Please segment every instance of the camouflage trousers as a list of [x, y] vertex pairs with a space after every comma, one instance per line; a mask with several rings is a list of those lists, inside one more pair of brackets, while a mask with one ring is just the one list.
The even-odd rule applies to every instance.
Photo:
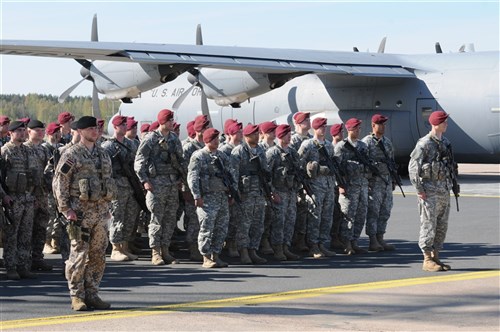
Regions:
[[236, 241], [236, 236], [239, 223], [242, 217], [241, 209], [242, 209], [241, 205], [235, 202], [235, 203], [229, 206], [229, 221], [228, 230], [227, 234], [226, 241]]
[[43, 251], [44, 246], [46, 238], [47, 231], [47, 227], [50, 217], [48, 207], [48, 200], [47, 195], [36, 195], [34, 199], [34, 218], [33, 222], [32, 243], [32, 261], [39, 261], [44, 258]]
[[333, 216], [335, 196], [333, 191], [319, 189], [313, 187], [313, 192], [314, 199], [317, 205], [315, 206], [311, 198], [307, 196], [309, 208], [309, 214], [307, 220], [307, 239], [309, 244], [325, 244], [329, 243]]
[[347, 185], [345, 194], [340, 195], [339, 201], [342, 211], [344, 217], [341, 223], [340, 231], [341, 233], [341, 237], [344, 241], [348, 240], [350, 241], [359, 239], [365, 223], [367, 211], [368, 197], [368, 184], [364, 185]]
[[390, 177], [386, 177], [389, 183], [387, 184], [377, 177], [370, 180], [368, 192], [368, 205], [366, 221], [366, 234], [370, 236], [378, 234], [385, 234], [388, 221], [390, 217], [393, 204], [392, 182]]
[[280, 204], [274, 204], [274, 217], [271, 224], [270, 237], [270, 241], [272, 245], [286, 245], [291, 246], [291, 243], [293, 235], [296, 217], [296, 191], [281, 191], [275, 190], [281, 199]]
[[108, 215], [103, 210], [99, 208], [99, 203], [88, 202], [81, 205], [78, 209], [83, 212], [82, 227], [87, 229], [90, 235], [88, 241], [80, 240], [71, 240], [71, 244], [70, 255], [66, 263], [65, 275], [68, 282], [68, 287], [70, 292], [70, 296], [78, 297], [84, 299], [85, 297], [90, 298], [97, 296], [99, 290], [99, 286], [105, 270], [105, 255], [108, 244]]
[[55, 238], [57, 236], [56, 233], [60, 231], [60, 227], [58, 231], [58, 224], [57, 226], [58, 218], [58, 213], [56, 204], [55, 199], [52, 193], [50, 193], [47, 199], [49, 216], [49, 220], [47, 224], [46, 238], [49, 239]]
[[302, 191], [296, 197], [297, 201], [296, 208], [296, 220], [294, 228], [295, 235], [301, 234], [305, 235], [307, 230], [307, 222], [309, 211], [308, 202], [305, 195]]
[[203, 207], [196, 208], [197, 218], [200, 222], [199, 226], [198, 243], [198, 249], [202, 255], [209, 255], [214, 253], [219, 254], [221, 251], [227, 234], [229, 219], [229, 212], [228, 197], [225, 192], [214, 192], [206, 194], [203, 198]]
[[176, 217], [176, 213], [178, 206], [179, 197], [177, 184], [165, 183], [162, 179], [158, 177], [152, 180], [154, 192], [148, 191], [146, 197], [146, 203], [148, 208], [151, 213], [151, 217], [148, 228], [149, 244], [151, 248], [164, 245], [169, 246], [177, 222]]
[[450, 198], [449, 191], [443, 191], [439, 192], [427, 192], [427, 199], [425, 200], [418, 198], [418, 202], [420, 214], [420, 225], [419, 246], [422, 252], [436, 250], [441, 250], [446, 236], [448, 225], [448, 221], [450, 209]]
[[274, 223], [275, 215], [276, 213], [274, 208], [266, 201], [265, 208], [264, 226], [264, 230], [261, 241], [263, 238], [270, 239], [271, 233], [271, 224]]
[[132, 241], [135, 237], [133, 233], [139, 216], [140, 209], [139, 205], [134, 197], [132, 189], [130, 186], [125, 187], [123, 186], [118, 187], [119, 192], [118, 199], [113, 201], [112, 202], [111, 212], [112, 216], [109, 233], [110, 242], [114, 244], [121, 243], [127, 241]]
[[[200, 229], [199, 217], [197, 214], [197, 209], [194, 204], [194, 201], [185, 201], [184, 214], [186, 229], [186, 242], [189, 244], [196, 243]], [[187, 216], [187, 221], [186, 219]]]
[[10, 210], [10, 216], [11, 224], [5, 224], [3, 230], [3, 245], [4, 249], [3, 253], [4, 263], [6, 270], [24, 269], [29, 270], [31, 267], [31, 256], [32, 236], [34, 212], [34, 197], [30, 194], [10, 194], [14, 204]]
[[340, 196], [338, 186], [336, 186], [334, 190], [335, 194], [335, 196], [333, 214], [331, 233], [332, 236], [335, 236], [340, 237], [340, 228], [342, 220], [342, 211], [340, 206], [339, 199]]
[[243, 195], [241, 206], [243, 212], [243, 216], [238, 225], [237, 234], [237, 244], [239, 250], [244, 248], [258, 250], [264, 229], [265, 199], [262, 195], [252, 194], [254, 195]]

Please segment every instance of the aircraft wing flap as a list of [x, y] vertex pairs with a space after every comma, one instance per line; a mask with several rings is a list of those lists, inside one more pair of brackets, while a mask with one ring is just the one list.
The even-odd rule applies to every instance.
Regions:
[[337, 66], [342, 70], [352, 75], [357, 76], [365, 76], [388, 77], [406, 77], [411, 78], [416, 76], [408, 70], [404, 68], [393, 67], [371, 66]]

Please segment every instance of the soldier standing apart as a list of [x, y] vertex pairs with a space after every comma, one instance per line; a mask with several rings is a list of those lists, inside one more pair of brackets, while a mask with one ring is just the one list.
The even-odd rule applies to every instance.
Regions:
[[71, 124], [74, 120], [75, 118], [71, 113], [67, 112], [63, 112], [58, 115], [58, 122], [61, 126], [61, 139], [60, 143], [64, 145], [69, 143], [72, 139], [71, 130]]
[[[307, 220], [308, 214], [308, 203], [306, 199], [306, 195], [303, 189], [299, 189], [297, 197], [297, 206], [296, 219], [294, 233], [294, 247], [295, 245], [299, 251], [309, 251], [309, 248], [306, 243]], [[310, 116], [310, 112], [298, 112], [294, 114], [293, 119], [295, 126], [295, 133], [292, 135], [291, 140], [290, 147], [298, 151], [303, 141], [312, 137], [309, 132], [311, 128]]]
[[50, 217], [48, 207], [48, 196], [50, 184], [45, 181], [44, 173], [50, 157], [48, 150], [42, 144], [45, 134], [45, 127], [43, 123], [34, 119], [29, 122], [28, 127], [28, 141], [24, 143], [29, 149], [33, 157], [33, 162], [30, 166], [34, 187], [33, 191], [34, 201], [34, 214], [32, 240], [32, 270], [48, 271], [52, 271], [52, 266], [46, 263], [44, 259], [43, 250], [46, 239], [47, 228]]
[[178, 190], [182, 174], [186, 169], [184, 163], [181, 144], [179, 139], [171, 130], [173, 129], [174, 113], [167, 109], [159, 111], [157, 116], [159, 128], [146, 136], [139, 146], [135, 160], [135, 170], [146, 191], [146, 204], [151, 213], [151, 217], [148, 229], [149, 237], [149, 244], [152, 251], [152, 265], [163, 265], [167, 263], [179, 263], [168, 251], [176, 224], [176, 213], [179, 202]]
[[[372, 133], [364, 137], [362, 141], [368, 146], [369, 155], [371, 160], [373, 160], [380, 174], [369, 179], [369, 187], [368, 206], [366, 222], [366, 233], [369, 237], [369, 251], [391, 251], [396, 250], [394, 246], [389, 244], [384, 241], [384, 236], [393, 205], [393, 192], [395, 185], [392, 180], [388, 166], [388, 161], [385, 155], [393, 161], [394, 157], [392, 142], [388, 138], [384, 136], [385, 130], [385, 124], [389, 118], [379, 114], [375, 114], [372, 118], [371, 126], [372, 128]], [[383, 151], [380, 145], [383, 145]]]
[[268, 168], [264, 150], [258, 145], [259, 137], [259, 126], [250, 124], [243, 129], [244, 142], [234, 148], [231, 154], [231, 159], [233, 178], [237, 181], [242, 200], [241, 205], [243, 217], [239, 223], [237, 233], [237, 245], [240, 252], [240, 258], [241, 264], [265, 264], [267, 260], [257, 255], [257, 252], [264, 229], [265, 199], [263, 191], [263, 184], [260, 175], [261, 171], [267, 172]]
[[[335, 205], [333, 213], [333, 218], [331, 232], [331, 238], [330, 249], [344, 249], [345, 245], [340, 239], [340, 228], [342, 217], [342, 211], [339, 202], [339, 188], [337, 184], [334, 189], [335, 195]], [[330, 127], [330, 133], [332, 137], [332, 144], [334, 148], [339, 142], [343, 140], [343, 124], [342, 123], [338, 124], [335, 124]]]
[[112, 172], [119, 194], [116, 200], [112, 200], [112, 206], [111, 210], [112, 218], [109, 233], [110, 241], [112, 245], [111, 260], [118, 261], [124, 261], [135, 260], [139, 257], [129, 252], [128, 246], [128, 242], [131, 237], [140, 208], [134, 196], [133, 190], [128, 178], [133, 171], [133, 164], [135, 156], [134, 149], [132, 141], [125, 137], [127, 122], [127, 117], [123, 116], [115, 116], [112, 121], [114, 133], [112, 138], [102, 143], [102, 148], [107, 152], [111, 159], [112, 163]]
[[442, 135], [446, 132], [448, 114], [443, 111], [437, 111], [430, 114], [429, 121], [432, 127], [431, 132], [417, 141], [416, 148], [412, 151], [409, 166], [409, 178], [417, 192], [420, 215], [420, 227], [419, 246], [424, 256], [422, 270], [432, 272], [452, 269], [449, 265], [442, 263], [439, 259], [439, 251], [442, 250], [447, 231], [450, 206], [450, 191], [452, 187], [450, 166], [455, 170], [456, 165], [450, 165], [453, 160], [450, 141]]
[[97, 118], [89, 116], [84, 116], [77, 121], [76, 127], [81, 137], [81, 141], [67, 149], [62, 156], [57, 166], [53, 184], [54, 193], [56, 197], [59, 210], [66, 218], [68, 222], [67, 227], [71, 242], [70, 256], [66, 263], [66, 276], [71, 297], [72, 309], [76, 311], [82, 311], [92, 308], [102, 310], [110, 308], [110, 304], [102, 301], [98, 295], [100, 283], [104, 273], [105, 265], [105, 254], [108, 243], [108, 220], [110, 216], [110, 203], [116, 194], [116, 188], [112, 175], [111, 161], [107, 153], [96, 143], [98, 136]]
[[298, 171], [300, 167], [299, 157], [297, 153], [294, 149], [289, 147], [291, 136], [291, 126], [283, 124], [276, 127], [277, 144], [267, 150], [266, 156], [271, 174], [272, 187], [274, 188], [276, 195], [280, 197], [280, 204], [276, 204], [275, 217], [270, 226], [270, 240], [274, 254], [274, 258], [281, 261], [288, 260], [296, 260], [300, 257], [289, 251], [293, 235], [296, 216], [297, 184], [294, 173]]
[[[225, 246], [226, 246], [228, 253], [229, 257], [239, 257], [239, 253], [237, 247], [236, 236], [238, 225], [242, 217], [240, 208], [237, 204], [233, 204], [229, 206], [229, 223]], [[219, 150], [224, 153], [230, 158], [232, 151], [236, 146], [240, 145], [243, 138], [242, 133], [242, 123], [235, 121], [229, 124], [225, 130], [226, 136], [227, 138], [224, 144], [219, 145]]]
[[357, 243], [364, 226], [367, 212], [368, 196], [368, 179], [369, 175], [364, 164], [359, 159], [353, 150], [355, 149], [361, 154], [368, 159], [368, 148], [365, 143], [359, 140], [361, 120], [355, 118], [351, 118], [344, 124], [348, 132], [348, 137], [335, 145], [335, 156], [338, 157], [341, 168], [346, 176], [346, 187], [339, 187], [339, 192], [340, 196], [339, 201], [344, 217], [341, 223], [341, 239], [345, 244], [345, 253], [349, 255], [366, 253], [367, 251], [359, 247]]
[[30, 167], [33, 163], [32, 155], [29, 148], [24, 145], [26, 138], [26, 124], [20, 121], [14, 121], [9, 124], [10, 141], [1, 148], [1, 155], [4, 165], [2, 172], [8, 195], [3, 198], [4, 206], [9, 206], [10, 217], [11, 223], [4, 225], [3, 233], [4, 239], [4, 253], [3, 251], [4, 264], [7, 271], [7, 279], [12, 280], [18, 280], [22, 278], [34, 279], [36, 275], [30, 272], [31, 264], [32, 235], [34, 211], [33, 182]]
[[[229, 157], [224, 153], [218, 150], [219, 140], [219, 131], [213, 128], [209, 128], [203, 132], [203, 140], [206, 146], [194, 152], [191, 157], [189, 165], [188, 178], [188, 183], [193, 196], [200, 224], [200, 228], [198, 238], [198, 247], [199, 251], [203, 256], [203, 267], [207, 268], [222, 267], [228, 267], [227, 263], [220, 259], [219, 255], [222, 249], [227, 232], [229, 220], [229, 206], [227, 193], [229, 189], [224, 182], [223, 177], [223, 173], [229, 174], [228, 170], [230, 161]], [[233, 189], [237, 191], [236, 184]]]
[[[197, 211], [194, 199], [189, 188], [184, 185], [182, 191], [185, 205], [184, 209], [185, 213], [185, 217], [187, 217], [186, 242], [189, 244], [190, 260], [195, 261], [202, 261], [203, 259], [198, 249], [197, 239], [200, 228], [200, 224], [198, 220]], [[195, 118], [193, 125], [193, 129], [195, 133], [195, 137], [191, 139], [182, 147], [183, 151], [183, 157], [185, 161], [189, 161], [192, 155], [195, 151], [203, 149], [205, 145], [204, 142], [203, 133], [208, 129], [210, 122], [206, 115], [200, 115]]]
[[[313, 120], [312, 127], [314, 131], [313, 138], [305, 140], [301, 145], [298, 152], [299, 156], [306, 165], [315, 201], [314, 203], [308, 196], [309, 214], [307, 220], [307, 240], [310, 250], [310, 254], [313, 258], [330, 257], [336, 254], [328, 250], [326, 246], [330, 239], [335, 196], [331, 189], [335, 187], [335, 177], [331, 170], [325, 153], [327, 154], [330, 159], [334, 157], [334, 151], [331, 142], [325, 139], [327, 119], [319, 117]], [[319, 151], [323, 148], [323, 152]]]

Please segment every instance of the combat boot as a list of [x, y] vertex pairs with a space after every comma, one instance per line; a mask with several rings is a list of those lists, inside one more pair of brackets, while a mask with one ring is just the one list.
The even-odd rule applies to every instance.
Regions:
[[213, 268], [217, 267], [217, 263], [211, 259], [210, 255], [204, 255], [203, 258], [203, 262], [202, 266], [205, 268]]
[[21, 278], [17, 271], [14, 269], [9, 269], [11, 270], [7, 270], [6, 276], [7, 280], [20, 280]]
[[368, 251], [375, 252], [383, 251], [384, 249], [380, 243], [378, 242], [377, 237], [376, 235], [370, 235], [369, 238], [369, 246]]
[[165, 263], [162, 258], [160, 248], [160, 246], [155, 246], [157, 247], [152, 248], [152, 260], [151, 260], [153, 265], [165, 265]]
[[287, 259], [287, 258], [283, 251], [283, 246], [281, 245], [274, 245], [273, 244], [272, 249], [274, 253], [273, 258], [279, 261], [286, 261]]
[[249, 253], [247, 248], [244, 248], [239, 250], [240, 255], [240, 263], [244, 265], [248, 265], [253, 263], [249, 256]]
[[138, 256], [134, 254], [129, 251], [128, 242], [125, 241], [125, 242], [120, 243], [122, 251], [129, 259], [130, 260], [137, 260], [138, 258]]
[[367, 252], [368, 251], [358, 246], [357, 241], [358, 240], [352, 240], [351, 243], [352, 248], [356, 254], [366, 254]]
[[193, 261], [199, 261], [197, 262], [203, 261], [203, 257], [200, 253], [198, 249], [198, 247], [196, 243], [193, 243], [189, 245], [190, 256], [190, 260]]
[[31, 272], [23, 267], [24, 268], [18, 268], [17, 271], [21, 279], [37, 279], [38, 277], [37, 275]]
[[97, 296], [93, 296], [93, 297], [85, 299], [85, 303], [88, 308], [91, 308], [99, 310], [105, 310], [110, 308], [111, 306], [111, 304], [104, 301], [99, 297]]
[[289, 250], [289, 246], [287, 245], [283, 245], [283, 252], [287, 259], [288, 260], [299, 260], [300, 258], [300, 256], [295, 254]]
[[122, 250], [120, 242], [115, 244], [112, 244], [112, 249], [110, 257], [111, 260], [116, 261], [120, 261], [118, 262], [125, 261], [129, 261], [130, 259]]
[[348, 255], [354, 255], [355, 253], [354, 249], [353, 248], [350, 240], [347, 240], [343, 241], [345, 244], [344, 253]]
[[336, 253], [332, 251], [329, 251], [323, 244], [319, 244], [319, 246], [318, 246], [320, 251], [324, 254], [324, 256], [328, 257], [332, 257], [336, 255]]
[[47, 263], [45, 263], [47, 262], [43, 259], [39, 260], [36, 260], [32, 261], [31, 271], [52, 271], [53, 267]]
[[88, 310], [87, 306], [83, 300], [83, 299], [80, 298], [75, 296], [72, 296], [71, 299], [71, 309], [75, 311], [86, 311]]
[[343, 249], [345, 248], [345, 244], [342, 242], [337, 234], [333, 234], [331, 238], [330, 249]]
[[435, 262], [432, 257], [432, 253], [431, 251], [427, 251], [423, 253], [424, 257], [423, 266], [422, 265], [422, 270], [430, 272], [434, 272], [443, 271], [443, 267]]
[[45, 242], [43, 250], [44, 255], [45, 254], [57, 254], [57, 250], [51, 245], [51, 240], [49, 239]]
[[175, 264], [179, 263], [179, 261], [169, 253], [169, 247], [166, 245], [162, 245], [161, 248], [161, 255], [163, 259], [166, 264]]
[[304, 234], [299, 234], [297, 235], [296, 248], [300, 251], [305, 252], [309, 251], [309, 248], [306, 243], [305, 239], [306, 235]]
[[220, 257], [219, 254], [213, 253], [211, 259], [217, 264], [217, 268], [218, 267], [224, 268], [229, 266], [227, 262], [223, 261]]
[[439, 258], [439, 251], [435, 250], [434, 250], [432, 252], [432, 257], [433, 261], [439, 265], [446, 271], [451, 270], [451, 266], [440, 261]]
[[263, 237], [260, 244], [260, 251], [264, 254], [274, 254], [273, 247], [271, 247], [270, 243], [268, 239], [269, 238]]
[[255, 249], [249, 249], [248, 252], [248, 254], [251, 260], [254, 264], [263, 264], [267, 263], [267, 260], [259, 256], [258, 255]]
[[395, 246], [392, 245], [385, 242], [384, 238], [384, 234], [377, 234], [376, 236], [379, 243], [379, 244], [383, 247], [384, 251], [393, 251], [395, 250]]
[[60, 248], [59, 239], [55, 238], [54, 237], [51, 241], [51, 245], [54, 250], [57, 251], [54, 253], [59, 254], [60, 252]]
[[127, 247], [130, 253], [131, 252], [133, 254], [138, 255], [142, 254], [142, 249], [138, 248], [133, 241], [128, 241], [128, 247]]
[[226, 246], [228, 251], [228, 256], [231, 257], [239, 257], [240, 255], [237, 249], [236, 241], [232, 240], [226, 242]]
[[326, 256], [320, 251], [318, 244], [315, 243], [310, 246], [310, 254], [313, 258], [318, 259]]

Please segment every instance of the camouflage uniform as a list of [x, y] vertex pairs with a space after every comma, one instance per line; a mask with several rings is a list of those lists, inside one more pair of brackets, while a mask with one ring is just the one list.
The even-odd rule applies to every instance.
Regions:
[[48, 203], [49, 183], [45, 182], [44, 172], [50, 157], [48, 150], [41, 144], [35, 145], [31, 140], [24, 143], [30, 150], [33, 156], [33, 163], [29, 165], [32, 170], [34, 188], [33, 192], [34, 200], [34, 214], [32, 240], [32, 265], [45, 265], [43, 262], [43, 250], [46, 238], [47, 227], [50, 217], [48, 207]]
[[317, 176], [312, 176], [310, 182], [314, 195], [317, 206], [313, 204], [309, 197], [306, 198], [309, 202], [309, 215], [307, 221], [307, 239], [309, 244], [315, 244], [326, 245], [330, 240], [330, 232], [331, 230], [335, 199], [333, 189], [335, 186], [335, 177], [331, 172], [325, 159], [318, 149], [323, 145], [331, 159], [334, 157], [333, 145], [329, 141], [319, 142], [316, 138], [311, 138], [302, 143], [298, 153], [303, 163], [316, 162], [320, 165]]
[[[275, 205], [271, 206], [268, 200], [266, 200], [265, 212], [264, 223], [264, 231], [262, 235], [261, 242], [260, 246], [262, 253], [266, 254], [267, 253], [272, 253], [269, 247], [270, 240], [271, 225], [276, 217]], [[269, 144], [263, 141], [258, 143], [263, 149], [265, 153], [271, 148]], [[267, 249], [270, 252], [266, 252]]]
[[237, 243], [238, 249], [246, 249], [258, 250], [262, 235], [264, 231], [265, 204], [266, 200], [263, 193], [259, 179], [255, 162], [250, 162], [251, 157], [258, 156], [262, 169], [267, 170], [268, 168], [264, 150], [258, 144], [256, 148], [252, 148], [244, 142], [234, 148], [231, 153], [232, 175], [238, 182], [239, 191], [241, 195], [242, 201], [240, 205], [243, 211], [243, 215], [238, 225], [237, 234]]
[[215, 163], [219, 163], [215, 160], [219, 158], [223, 166], [227, 168], [229, 164], [229, 157], [225, 154], [217, 150], [211, 153], [207, 148], [203, 148], [194, 152], [191, 157], [188, 169], [188, 183], [194, 199], [203, 198], [203, 207], [198, 207], [196, 210], [200, 224], [200, 228], [198, 238], [198, 248], [201, 254], [205, 256], [220, 253], [227, 233], [229, 218], [229, 210], [227, 192], [228, 188], [223, 184], [220, 166]]
[[185, 168], [181, 144], [177, 136], [171, 132], [166, 136], [162, 135], [160, 129], [148, 134], [141, 143], [136, 155], [134, 168], [142, 184], [150, 180], [153, 186], [153, 191], [148, 191], [146, 195], [146, 203], [151, 213], [151, 217], [148, 229], [149, 237], [149, 244], [151, 248], [162, 246], [169, 247], [176, 223], [176, 214], [179, 199], [178, 190], [180, 179], [179, 172], [174, 168], [173, 163], [175, 158], [180, 167]]
[[127, 162], [132, 172], [132, 166], [135, 156], [135, 151], [134, 146], [131, 140], [124, 137], [123, 142], [119, 143], [116, 138], [112, 138], [102, 143], [102, 148], [107, 152], [111, 159], [112, 163], [113, 175], [119, 194], [116, 200], [112, 200], [112, 206], [111, 210], [112, 216], [109, 235], [111, 243], [116, 244], [134, 240], [133, 231], [139, 214], [140, 208], [134, 196], [133, 189], [123, 169], [123, 164]]
[[451, 144], [447, 138], [443, 136], [441, 140], [430, 133], [418, 140], [415, 148], [411, 154], [409, 166], [409, 177], [411, 182], [418, 192], [425, 192], [427, 200], [418, 199], [421, 227], [420, 226], [419, 248], [424, 252], [435, 250], [441, 250], [446, 236], [450, 207], [450, 190], [452, 186], [449, 170], [446, 166], [448, 149]]
[[385, 234], [387, 225], [393, 205], [393, 194], [392, 179], [386, 162], [386, 158], [383, 152], [377, 144], [383, 144], [389, 158], [393, 158], [393, 149], [391, 141], [387, 138], [383, 136], [380, 141], [375, 135], [371, 134], [363, 138], [363, 142], [368, 146], [368, 151], [371, 161], [372, 159], [381, 176], [372, 176], [369, 180], [369, 184], [368, 207], [366, 221], [366, 234], [369, 236], [380, 234]]
[[56, 169], [53, 184], [53, 189], [59, 209], [63, 214], [70, 209], [82, 215], [81, 223], [82, 231], [89, 233], [88, 237], [83, 237], [79, 240], [72, 238], [70, 256], [66, 263], [66, 276], [71, 297], [76, 297], [82, 299], [91, 300], [98, 297], [99, 285], [103, 276], [105, 267], [105, 254], [108, 243], [108, 225], [110, 202], [116, 194], [116, 187], [112, 178], [112, 168], [111, 161], [107, 153], [96, 144], [91, 152], [83, 143], [78, 143], [66, 149], [62, 155]]
[[[339, 159], [339, 163], [346, 176], [346, 182], [345, 194], [340, 195], [339, 201], [344, 217], [341, 223], [341, 237], [344, 242], [360, 239], [359, 238], [364, 226], [367, 212], [368, 198], [368, 182], [369, 174], [365, 166], [356, 157], [355, 153], [345, 146], [347, 138], [335, 145], [335, 156]], [[354, 147], [362, 154], [368, 156], [368, 148], [366, 144], [359, 140], [354, 144], [349, 140]]]
[[6, 184], [9, 194], [13, 201], [10, 213], [11, 224], [5, 224], [3, 231], [3, 241], [4, 249], [3, 253], [4, 263], [6, 270], [30, 271], [31, 265], [31, 260], [32, 238], [34, 211], [33, 180], [32, 173], [30, 168], [35, 162], [33, 153], [30, 148], [23, 145], [17, 146], [11, 142], [7, 142], [1, 149], [1, 157], [6, 164], [5, 184]]

